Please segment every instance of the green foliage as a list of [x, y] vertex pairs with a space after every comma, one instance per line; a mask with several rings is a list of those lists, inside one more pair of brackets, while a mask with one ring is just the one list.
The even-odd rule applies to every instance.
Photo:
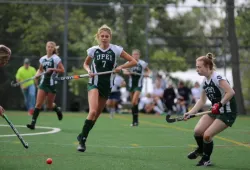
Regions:
[[[80, 96], [84, 98], [87, 98], [87, 84], [89, 79], [87, 78], [83, 78], [79, 79], [76, 79], [69, 81], [70, 92], [71, 92], [76, 96]], [[87, 74], [87, 72], [85, 70], [81, 69], [77, 69], [73, 67], [72, 70], [73, 71], [68, 74], [69, 75], [74, 75]]]
[[161, 69], [170, 72], [179, 71], [177, 70], [185, 71], [188, 67], [187, 63], [186, 62], [185, 58], [181, 57], [176, 55], [176, 52], [172, 52], [165, 48], [164, 49], [156, 51], [151, 57], [150, 62], [150, 68], [154, 69], [152, 70], [157, 70]]

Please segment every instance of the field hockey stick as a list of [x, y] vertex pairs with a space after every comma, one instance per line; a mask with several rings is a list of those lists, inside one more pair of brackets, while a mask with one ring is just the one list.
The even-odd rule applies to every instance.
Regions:
[[14, 83], [14, 81], [11, 82], [11, 86], [14, 87], [20, 86], [21, 85], [31, 80], [35, 80], [34, 79], [39, 77], [47, 73], [48, 72], [44, 72], [36, 76], [34, 76], [25, 80], [20, 82]]
[[25, 142], [21, 135], [20, 135], [18, 131], [12, 123], [4, 113], [3, 115], [1, 116], [5, 119], [12, 129], [21, 142], [23, 146], [27, 149], [29, 148], [27, 147], [29, 147], [27, 142]]
[[[131, 74], [141, 76], [142, 74], [134, 72], [128, 72]], [[152, 77], [152, 76], [142, 75], [145, 77], [153, 78]]]
[[[57, 77], [52, 78], [57, 81], [60, 81], [69, 80], [82, 78], [89, 77], [89, 74], [84, 74], [80, 75], [73, 75], [71, 76]], [[94, 73], [94, 75], [102, 75], [114, 73], [114, 71], [108, 71], [104, 72]]]
[[[169, 123], [175, 123], [173, 122], [183, 121], [184, 119], [184, 117], [183, 116], [174, 118], [170, 118], [171, 116], [172, 115], [167, 115], [166, 117], [166, 121]], [[192, 114], [188, 116], [190, 117], [186, 118], [189, 119], [200, 116], [210, 113], [212, 112], [210, 111], [203, 111], [205, 112], [200, 112], [196, 114]]]

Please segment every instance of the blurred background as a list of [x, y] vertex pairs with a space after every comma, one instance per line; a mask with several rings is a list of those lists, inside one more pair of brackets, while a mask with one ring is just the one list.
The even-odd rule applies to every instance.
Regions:
[[[215, 53], [218, 72], [226, 76], [235, 89], [239, 113], [244, 115], [249, 111], [250, 89], [249, 63], [250, 37], [250, 2], [246, 0], [135, 0], [108, 1], [100, 0], [46, 0], [42, 1], [36, 0], [0, 0], [0, 43], [9, 46], [12, 50], [12, 57], [6, 68], [0, 68], [0, 103], [8, 110], [19, 110], [24, 109], [24, 100], [20, 89], [11, 87], [10, 82], [15, 79], [15, 75], [18, 68], [23, 65], [24, 58], [29, 58], [33, 67], [38, 68], [40, 57], [46, 54], [45, 47], [47, 41], [55, 41], [60, 47], [59, 52], [68, 75], [85, 73], [82, 66], [88, 48], [96, 44], [94, 36], [100, 26], [106, 24], [112, 28], [113, 32], [112, 43], [122, 46], [129, 54], [134, 47], [142, 51], [142, 59], [149, 63], [149, 67], [152, 71], [153, 79], [145, 78], [143, 96], [153, 91], [155, 79], [160, 75], [165, 82], [165, 89], [170, 83], [176, 88], [179, 81], [184, 81], [187, 87], [193, 88], [195, 81], [201, 82], [202, 78], [195, 73], [195, 62], [196, 58], [209, 52]], [[65, 111], [84, 110], [88, 107], [86, 83], [88, 79], [81, 79], [58, 84], [57, 102]]]

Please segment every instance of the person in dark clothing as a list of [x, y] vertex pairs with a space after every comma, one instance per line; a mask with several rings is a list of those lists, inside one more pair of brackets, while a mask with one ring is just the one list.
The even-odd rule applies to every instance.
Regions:
[[177, 104], [178, 102], [181, 110], [181, 114], [182, 112], [183, 114], [187, 112], [188, 111], [188, 107], [190, 102], [191, 90], [187, 87], [185, 85], [183, 81], [180, 81], [178, 87], [178, 97], [179, 95], [178, 99]]
[[175, 105], [174, 101], [176, 97], [176, 94], [172, 85], [170, 83], [169, 85], [164, 91], [163, 96], [163, 100], [166, 107], [168, 111], [167, 114], [172, 114], [174, 105]]

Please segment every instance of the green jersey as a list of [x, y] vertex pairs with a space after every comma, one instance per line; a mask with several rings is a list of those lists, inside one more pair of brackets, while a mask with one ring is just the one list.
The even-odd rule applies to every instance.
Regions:
[[[54, 55], [50, 56], [52, 57], [47, 57], [47, 55], [46, 55], [42, 57], [41, 57], [39, 61], [42, 66], [43, 66], [43, 70], [46, 72], [48, 68], [57, 68], [59, 63], [61, 62], [61, 61], [60, 57], [54, 54]], [[41, 79], [40, 83], [41, 85], [52, 86], [56, 84], [57, 84], [57, 82], [53, 80], [54, 75], [58, 73], [55, 72], [50, 72], [52, 73], [48, 73], [42, 76]]]
[[144, 74], [145, 70], [148, 65], [148, 63], [146, 63], [146, 62], [142, 60], [138, 60], [137, 65], [129, 69], [130, 72], [133, 72], [141, 74], [142, 75], [133, 75], [133, 74], [129, 76], [129, 86], [130, 88], [135, 87], [141, 87], [143, 86], [143, 82]]
[[[224, 90], [219, 86], [219, 81], [222, 80], [226, 80], [226, 78], [220, 75], [216, 72], [215, 71], [212, 75], [210, 80], [209, 81], [206, 77], [204, 80], [201, 86], [204, 91], [205, 91], [207, 98], [211, 101], [212, 105], [221, 101], [225, 94]], [[230, 112], [236, 113], [237, 111], [235, 97], [234, 97], [229, 101], [224, 105], [224, 106], [220, 108], [220, 113], [232, 113]]]
[[[119, 46], [111, 44], [110, 44], [108, 48], [104, 50], [102, 49], [98, 46], [94, 46], [88, 49], [87, 51], [87, 55], [92, 58], [92, 62], [90, 66], [91, 71], [94, 73], [109, 71], [112, 71], [117, 65], [117, 60], [120, 56], [123, 50], [123, 48]], [[92, 78], [89, 78], [89, 84], [94, 85], [104, 90], [107, 88], [112, 88], [114, 80], [115, 75], [113, 74], [108, 74], [104, 75], [97, 75]]]

